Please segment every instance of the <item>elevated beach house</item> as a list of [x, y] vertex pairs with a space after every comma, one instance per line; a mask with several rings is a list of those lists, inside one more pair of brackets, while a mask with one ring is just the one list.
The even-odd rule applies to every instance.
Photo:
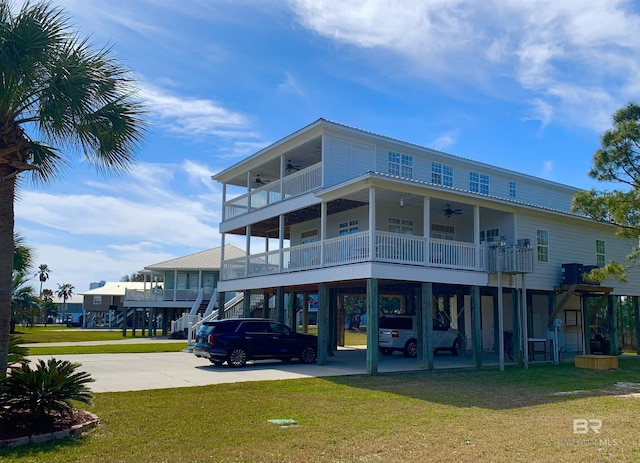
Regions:
[[[607, 313], [606, 336], [616, 341], [614, 304], [622, 297], [632, 297], [637, 306], [640, 284], [637, 273], [626, 282], [612, 281], [592, 285], [582, 277], [589, 269], [614, 259], [623, 262], [635, 243], [615, 236], [615, 229], [571, 212], [571, 202], [577, 188], [463, 158], [344, 125], [320, 119], [213, 176], [223, 186], [221, 274], [216, 286], [222, 298], [225, 292], [242, 292], [246, 302], [254, 295], [277, 301], [265, 314], [293, 324], [298, 304], [285, 302], [318, 296], [319, 363], [326, 363], [344, 338], [346, 300], [361, 298], [367, 332], [367, 366], [370, 372], [378, 371], [378, 322], [381, 314], [410, 314], [418, 320], [418, 361], [428, 368], [433, 367], [433, 322], [459, 331], [462, 350], [474, 365], [480, 365], [485, 353], [503, 354], [505, 341], [513, 344], [515, 360], [554, 359], [567, 353], [589, 353], [596, 313]], [[242, 255], [228, 253], [225, 243], [233, 237], [233, 243], [246, 243]], [[251, 304], [246, 303], [244, 314], [253, 315]], [[617, 349], [617, 342], [611, 342], [611, 350]]]

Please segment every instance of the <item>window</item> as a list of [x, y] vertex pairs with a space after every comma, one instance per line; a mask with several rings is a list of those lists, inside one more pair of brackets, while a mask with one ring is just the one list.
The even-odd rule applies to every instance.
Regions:
[[537, 230], [537, 262], [548, 262], [548, 232], [544, 230]]
[[453, 167], [441, 164], [442, 163], [432, 162], [432, 183], [438, 184], [446, 186], [453, 186]]
[[500, 233], [499, 228], [496, 228], [492, 229], [484, 230], [480, 231], [480, 241], [488, 241], [486, 242], [498, 241], [500, 238]]
[[310, 243], [318, 241], [318, 230], [316, 229], [312, 229], [314, 230], [309, 230], [301, 233], [301, 240], [302, 244]]
[[339, 234], [340, 236], [352, 234], [357, 233], [359, 230], [359, 223], [357, 219], [346, 222], [340, 223], [339, 226]]
[[516, 197], [516, 182], [514, 181], [509, 181], [509, 197], [514, 198]]
[[599, 267], [604, 267], [606, 262], [605, 255], [605, 241], [603, 240], [596, 240], [596, 265]]
[[413, 221], [395, 218], [388, 218], [388, 231], [394, 233], [410, 234], [411, 236], [413, 233]]
[[476, 172], [470, 172], [469, 180], [470, 178], [469, 186], [469, 190], [473, 192], [479, 192], [483, 194], [489, 194], [489, 176], [485, 174], [480, 174]]
[[392, 151], [388, 151], [388, 170], [389, 174], [400, 176], [408, 178], [413, 178], [413, 160], [412, 156]]
[[431, 224], [431, 237], [433, 238], [440, 239], [453, 240], [455, 236], [455, 228], [452, 226], [440, 224]]
[[102, 302], [101, 295], [94, 295], [93, 298], [93, 305], [101, 305]]

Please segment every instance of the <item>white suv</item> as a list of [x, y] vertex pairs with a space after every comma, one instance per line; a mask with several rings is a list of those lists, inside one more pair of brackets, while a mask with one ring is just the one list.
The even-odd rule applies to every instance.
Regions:
[[[379, 318], [379, 344], [380, 352], [384, 355], [390, 355], [397, 350], [403, 352], [405, 356], [415, 358], [417, 355], [417, 334], [416, 317], [411, 315], [386, 315]], [[450, 351], [453, 355], [457, 355], [459, 344], [459, 334], [457, 330], [449, 328], [434, 318], [433, 323], [433, 339], [434, 352], [445, 350]]]

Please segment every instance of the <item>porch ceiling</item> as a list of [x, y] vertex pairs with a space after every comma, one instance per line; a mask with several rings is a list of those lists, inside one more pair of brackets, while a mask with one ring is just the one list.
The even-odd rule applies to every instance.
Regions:
[[[285, 215], [285, 225], [284, 229], [285, 233], [284, 239], [290, 239], [290, 226], [296, 224], [319, 218], [321, 213], [321, 205], [317, 204], [306, 208], [290, 212]], [[255, 223], [251, 225], [251, 232], [252, 236], [267, 237], [273, 238], [278, 236], [279, 226], [279, 218], [276, 216], [261, 222]], [[368, 203], [364, 202], [341, 198], [327, 203], [327, 214], [330, 215], [362, 206]], [[246, 226], [227, 232], [231, 234], [246, 235]]]
[[[276, 150], [273, 152], [266, 152], [258, 158], [250, 160], [253, 162], [243, 163], [243, 167], [238, 174], [227, 182], [227, 184], [236, 186], [247, 187], [247, 169], [250, 172], [252, 181], [258, 176], [265, 182], [271, 182], [280, 178], [280, 152]], [[321, 161], [322, 159], [322, 141], [321, 137], [317, 137], [289, 149], [283, 154], [285, 163], [291, 162], [293, 169], [285, 171], [285, 176], [298, 170], [306, 168]], [[257, 187], [253, 183], [251, 187]]]

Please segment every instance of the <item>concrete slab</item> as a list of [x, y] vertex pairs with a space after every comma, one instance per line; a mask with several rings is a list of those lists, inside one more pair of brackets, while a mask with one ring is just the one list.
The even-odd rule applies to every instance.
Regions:
[[[340, 348], [333, 357], [329, 357], [327, 365], [309, 365], [276, 361], [265, 361], [249, 362], [244, 368], [234, 369], [225, 366], [214, 366], [205, 359], [198, 358], [191, 354], [182, 352], [127, 354], [100, 354], [56, 355], [52, 357], [82, 364], [81, 370], [90, 373], [95, 380], [89, 387], [95, 392], [111, 392], [197, 386], [250, 381], [290, 379], [313, 377], [355, 375], [366, 374], [366, 349], [359, 347], [355, 348]], [[381, 357], [379, 364], [379, 373], [418, 370], [422, 368], [417, 360], [395, 355], [390, 357]], [[441, 356], [436, 363], [436, 368], [449, 368], [470, 367], [471, 363], [463, 358]], [[30, 361], [45, 360], [52, 356], [29, 356]]]

